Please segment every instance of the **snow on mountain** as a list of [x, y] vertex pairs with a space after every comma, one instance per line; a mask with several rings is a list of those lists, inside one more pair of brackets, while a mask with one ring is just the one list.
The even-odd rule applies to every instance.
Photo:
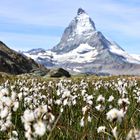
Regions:
[[95, 60], [98, 53], [97, 50], [90, 46], [91, 45], [85, 44], [80, 44], [77, 48], [69, 52], [62, 55], [60, 54], [61, 55], [57, 54], [59, 55], [56, 54], [53, 56], [54, 60], [55, 60], [59, 63], [68, 61], [66, 62], [73, 62], [82, 63], [86, 63], [91, 62]]
[[139, 61], [140, 61], [140, 55], [136, 54], [131, 54], [132, 57]]
[[35, 49], [32, 49], [26, 52], [24, 52], [22, 53], [27, 53], [31, 55], [34, 55], [40, 53], [44, 53], [45, 51], [45, 49], [39, 48]]
[[96, 29], [95, 30], [95, 26], [92, 25], [95, 23], [90, 22], [90, 18], [86, 12], [82, 9], [80, 8], [78, 11], [76, 18], [75, 18], [77, 22], [77, 27], [76, 25], [75, 33], [80, 35], [86, 32], [89, 34], [89, 33], [93, 33]]
[[136, 63], [140, 64], [140, 59], [136, 59], [138, 58], [132, 56], [126, 52], [122, 49], [123, 48], [118, 47], [114, 42], [113, 45], [110, 46], [110, 51], [113, 53], [121, 56], [125, 58], [123, 59], [127, 60], [125, 61], [131, 63], [135, 63], [138, 64]]
[[34, 53], [34, 49], [32, 53], [31, 49], [29, 52], [31, 53], [25, 52], [23, 52], [23, 56], [24, 55], [35, 60], [37, 62], [47, 67], [52, 67], [53, 65], [53, 60], [54, 62], [53, 58], [55, 54], [56, 53], [54, 53], [50, 51], [45, 51], [41, 52], [43, 51], [39, 52], [41, 51], [36, 51], [36, 53]]
[[96, 35], [95, 33], [97, 33], [96, 30], [94, 22], [92, 20], [84, 10], [80, 8], [79, 10], [78, 8], [77, 16], [73, 19], [65, 30], [60, 41], [60, 43], [55, 46], [51, 49], [52, 51], [58, 53], [56, 54], [61, 54], [66, 53], [74, 49], [80, 45], [80, 44], [84, 44], [88, 41], [86, 40], [90, 40], [91, 36]]
[[94, 60], [95, 60], [96, 55], [98, 54], [97, 50], [96, 50], [92, 47], [87, 44], [80, 44], [79, 47], [78, 47], [75, 49], [69, 52], [62, 55], [60, 54], [61, 55], [54, 53], [56, 52], [49, 51], [45, 51], [47, 52], [41, 53], [39, 52], [35, 54], [30, 53], [32, 54], [30, 54], [27, 52], [23, 54], [27, 56], [27, 57], [31, 57], [33, 59], [37, 61], [39, 57], [40, 58], [42, 59], [42, 60], [47, 58], [50, 59], [51, 59], [52, 56], [53, 61], [57, 61], [57, 63], [66, 62], [66, 61], [69, 62], [77, 62], [81, 63], [92, 62]]
[[71, 21], [69, 25], [65, 30], [59, 43], [50, 50], [49, 51], [41, 50], [42, 49], [36, 50], [32, 50], [28, 52], [24, 52], [25, 55], [34, 59], [38, 62], [46, 66], [47, 67], [61, 67], [70, 71], [74, 71], [80, 73], [101, 73], [117, 75], [122, 74], [133, 74], [131, 75], [139, 74], [140, 76], [140, 57], [137, 57], [133, 55], [130, 55], [126, 52], [117, 44], [107, 39], [101, 32], [97, 31], [94, 23], [87, 13], [82, 9], [80, 8], [77, 13], [76, 17]]

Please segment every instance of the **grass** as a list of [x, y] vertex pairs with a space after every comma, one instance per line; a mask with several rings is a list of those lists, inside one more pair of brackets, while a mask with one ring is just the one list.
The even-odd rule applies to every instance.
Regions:
[[[12, 115], [11, 122], [13, 123], [4, 131], [0, 130], [0, 139], [8, 139], [13, 138], [23, 140], [33, 138], [37, 140], [105, 140], [109, 139], [113, 140], [123, 140], [127, 138], [130, 131], [135, 130], [139, 132], [140, 126], [140, 100], [139, 102], [140, 94], [140, 83], [138, 78], [125, 76], [123, 77], [100, 77], [88, 76], [80, 77], [80, 76], [67, 79], [57, 79], [51, 78], [47, 79], [25, 75], [20, 76], [0, 75], [0, 79], [1, 91], [4, 87], [8, 89], [8, 94], [3, 96], [11, 98], [12, 92], [16, 92], [16, 99], [12, 102], [19, 102], [19, 105], [16, 111], [13, 111], [13, 105], [8, 106], [8, 110]], [[34, 111], [44, 105], [48, 105], [48, 110], [44, 113], [37, 117], [29, 123], [30, 129], [31, 129], [30, 134], [31, 138], [30, 138], [25, 135], [28, 130], [25, 129], [25, 122], [21, 119], [24, 115], [25, 111], [29, 109], [29, 110]], [[122, 121], [117, 121], [118, 116], [112, 121], [107, 120], [107, 113], [114, 108], [125, 111], [123, 113]], [[42, 121], [45, 125], [45, 133], [41, 136], [36, 132], [36, 128], [34, 128], [34, 124]], [[1, 117], [1, 113], [3, 109], [2, 107], [0, 110], [0, 121], [7, 119], [8, 115], [3, 118]], [[100, 126], [105, 126], [105, 131], [100, 132], [97, 131]], [[129, 104], [124, 101], [120, 104], [118, 104], [118, 100], [128, 99]], [[116, 137], [111, 131], [117, 126]], [[2, 97], [0, 97], [0, 102], [5, 108], [5, 105]], [[11, 134], [14, 130], [19, 134], [16, 137]], [[114, 97], [114, 100], [110, 102], [108, 100], [111, 95]], [[97, 100], [101, 94], [105, 100]], [[23, 99], [19, 100], [19, 94], [22, 93], [22, 98]], [[51, 120], [54, 115], [55, 118], [52, 122]], [[97, 109], [97, 105], [99, 107], [100, 104], [100, 109]], [[45, 98], [42, 97], [45, 95]], [[43, 118], [45, 115], [45, 119]], [[40, 129], [41, 132], [41, 126]]]

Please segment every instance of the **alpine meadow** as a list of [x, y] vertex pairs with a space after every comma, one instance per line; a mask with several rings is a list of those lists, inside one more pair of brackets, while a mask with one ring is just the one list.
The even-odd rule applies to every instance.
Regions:
[[123, 140], [125, 139], [130, 140], [134, 139], [138, 140], [140, 137], [140, 130], [139, 132], [140, 125], [139, 121], [140, 117], [140, 84], [139, 79], [132, 77], [103, 77], [105, 78], [97, 77], [81, 77], [54, 79], [55, 78], [46, 79], [29, 75], [21, 75], [17, 76], [1, 75], [0, 94], [0, 132], [0, 139], [21, 140], [30, 140], [34, 139], [39, 140], [74, 140], [83, 140], [87, 139], [89, 140], [100, 139]]
[[73, 0], [69, 1], [61, 0], [11, 0], [3, 0], [0, 6], [0, 140], [140, 140], [140, 52], [139, 48], [140, 40], [140, 0], [117, 0]]

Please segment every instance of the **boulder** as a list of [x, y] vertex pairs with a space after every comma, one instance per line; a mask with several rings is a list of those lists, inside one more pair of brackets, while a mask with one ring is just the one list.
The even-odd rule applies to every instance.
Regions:
[[51, 77], [64, 77], [62, 76], [67, 77], [71, 77], [70, 73], [62, 68], [57, 68], [55, 69], [51, 69], [49, 73], [47, 74]]

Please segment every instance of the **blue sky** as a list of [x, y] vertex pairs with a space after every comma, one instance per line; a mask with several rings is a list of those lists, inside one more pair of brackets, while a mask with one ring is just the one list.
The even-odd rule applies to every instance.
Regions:
[[43, 48], [47, 49], [51, 48], [56, 45], [59, 41], [65, 28], [69, 23], [76, 15], [77, 9], [81, 7], [88, 13], [95, 23], [97, 30], [101, 31], [106, 37], [116, 42], [124, 49], [129, 53], [133, 53], [140, 54], [140, 0], [72, 0], [66, 1], [68, 0], [5, 0], [1, 0], [0, 9], [0, 40], [7, 44], [10, 48], [17, 50], [28, 50], [34, 48]]

